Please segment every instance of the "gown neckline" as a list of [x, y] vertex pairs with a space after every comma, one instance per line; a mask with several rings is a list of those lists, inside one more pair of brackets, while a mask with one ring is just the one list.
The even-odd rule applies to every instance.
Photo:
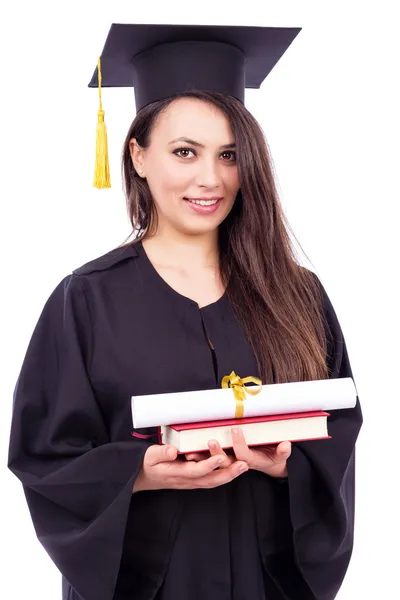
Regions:
[[158, 287], [162, 289], [182, 302], [195, 307], [200, 311], [208, 311], [218, 307], [227, 300], [227, 290], [225, 289], [224, 293], [215, 301], [201, 307], [197, 302], [187, 296], [183, 295], [170, 285], [161, 275], [154, 266], [147, 254], [143, 245], [142, 240], [138, 240], [135, 245], [140, 256], [144, 261], [155, 283], [157, 283]]

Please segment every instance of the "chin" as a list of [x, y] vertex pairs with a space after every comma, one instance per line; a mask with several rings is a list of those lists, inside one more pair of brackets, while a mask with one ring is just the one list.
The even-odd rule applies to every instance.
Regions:
[[221, 219], [214, 219], [216, 220], [211, 220], [207, 223], [191, 223], [187, 221], [183, 223], [176, 223], [176, 229], [185, 234], [193, 236], [194, 235], [200, 235], [212, 233], [218, 229], [221, 223]]

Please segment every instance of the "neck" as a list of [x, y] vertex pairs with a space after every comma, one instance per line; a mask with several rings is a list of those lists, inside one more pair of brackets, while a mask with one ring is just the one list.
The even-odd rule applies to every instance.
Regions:
[[143, 244], [145, 250], [150, 252], [155, 261], [159, 263], [171, 264], [192, 270], [192, 269], [216, 266], [218, 263], [218, 230], [206, 234], [190, 236], [168, 235], [157, 233], [150, 237], [144, 237]]

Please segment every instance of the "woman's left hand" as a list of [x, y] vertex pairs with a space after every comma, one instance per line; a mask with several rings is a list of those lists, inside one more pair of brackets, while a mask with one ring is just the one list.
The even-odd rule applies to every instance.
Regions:
[[255, 448], [249, 448], [247, 444], [243, 433], [241, 427], [234, 427], [232, 431], [233, 447], [235, 454], [237, 460], [243, 460], [248, 463], [249, 468], [260, 471], [270, 476], [281, 478], [287, 477], [287, 460], [291, 453], [291, 442], [284, 441], [276, 445], [269, 445], [259, 446]]
[[[268, 445], [251, 448], [246, 443], [244, 435], [240, 427], [236, 427], [232, 429], [233, 450], [234, 456], [226, 453], [216, 441], [212, 440], [209, 443], [210, 455], [221, 454], [225, 456], [226, 462], [219, 468], [224, 468], [236, 460], [245, 461], [248, 465], [249, 469], [258, 470], [270, 476], [280, 478], [287, 477], [287, 460], [291, 453], [291, 444], [288, 440], [275, 445]], [[209, 453], [190, 453], [186, 455], [187, 460], [199, 461], [209, 457]]]

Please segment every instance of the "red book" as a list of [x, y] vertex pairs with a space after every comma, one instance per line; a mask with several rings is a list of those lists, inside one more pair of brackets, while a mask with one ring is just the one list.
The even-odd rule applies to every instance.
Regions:
[[231, 428], [235, 426], [241, 427], [248, 445], [253, 446], [279, 443], [283, 441], [300, 441], [331, 438], [328, 433], [327, 420], [329, 413], [322, 411], [307, 412], [224, 420], [164, 426], [160, 427], [160, 443], [176, 446], [179, 453], [199, 452], [208, 450], [208, 441], [212, 439], [218, 441], [223, 449], [232, 448]]

